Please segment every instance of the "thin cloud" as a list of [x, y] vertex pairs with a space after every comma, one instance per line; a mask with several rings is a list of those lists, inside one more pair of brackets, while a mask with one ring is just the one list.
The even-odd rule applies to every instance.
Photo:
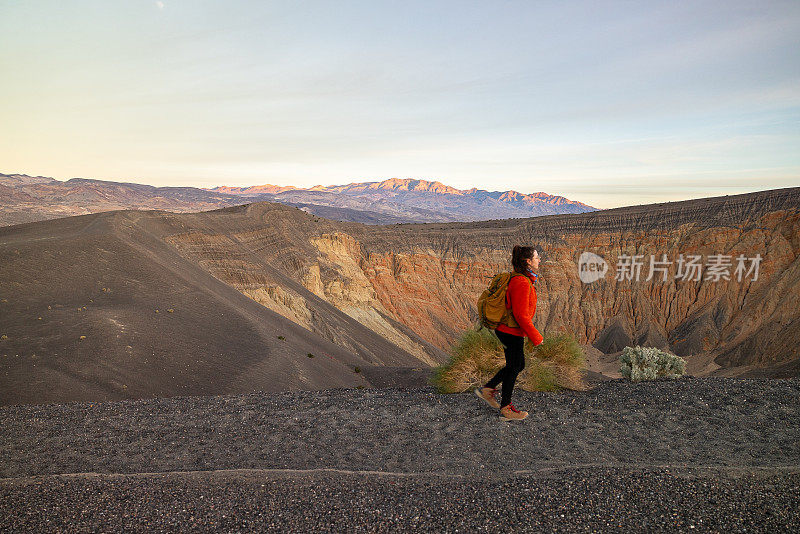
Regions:
[[155, 3], [158, 8], [158, 9], [163, 10], [165, 6], [164, 2], [160, 1], [155, 2]]

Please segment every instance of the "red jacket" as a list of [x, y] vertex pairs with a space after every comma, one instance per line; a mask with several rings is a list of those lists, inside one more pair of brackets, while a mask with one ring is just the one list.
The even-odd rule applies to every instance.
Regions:
[[506, 333], [523, 337], [527, 336], [535, 346], [543, 343], [543, 337], [533, 325], [532, 320], [536, 310], [537, 295], [534, 283], [535, 279], [535, 274], [533, 278], [526, 276], [513, 276], [509, 282], [506, 295], [506, 307], [511, 309], [514, 317], [521, 328], [513, 328], [503, 324], [497, 326], [496, 330]]

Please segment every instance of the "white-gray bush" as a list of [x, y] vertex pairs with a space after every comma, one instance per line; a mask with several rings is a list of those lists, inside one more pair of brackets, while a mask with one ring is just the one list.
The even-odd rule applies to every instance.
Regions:
[[625, 347], [619, 359], [621, 364], [621, 372], [622, 376], [634, 382], [645, 380], [651, 380], [664, 377], [669, 378], [675, 378], [684, 375], [686, 363], [684, 359], [676, 355], [665, 352], [653, 347], [643, 347], [638, 345], [634, 347]]

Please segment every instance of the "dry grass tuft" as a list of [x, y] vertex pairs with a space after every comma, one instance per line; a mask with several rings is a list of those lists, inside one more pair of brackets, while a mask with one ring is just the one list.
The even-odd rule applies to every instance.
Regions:
[[464, 333], [457, 344], [451, 350], [451, 358], [446, 364], [437, 368], [434, 372], [433, 383], [441, 393], [454, 393], [463, 392], [486, 382], [505, 364], [505, 359], [502, 345], [493, 332], [487, 329], [474, 330], [470, 329]]
[[560, 389], [554, 367], [536, 358], [526, 354], [526, 365], [524, 370], [518, 377], [515, 387], [518, 387], [526, 391], [538, 391], [547, 392], [556, 391]]
[[[560, 389], [586, 390], [587, 386], [583, 377], [585, 366], [585, 358], [582, 350], [575, 339], [566, 333], [554, 336], [546, 337], [542, 344], [535, 348], [526, 342], [526, 368], [518, 377], [517, 386], [527, 391], [556, 391]], [[463, 392], [487, 382], [505, 363], [503, 347], [491, 329], [467, 330], [451, 350], [451, 358], [446, 364], [436, 369], [432, 382], [441, 393], [452, 393]]]
[[[573, 336], [567, 333], [558, 333], [560, 334], [545, 337], [543, 343], [536, 347], [526, 347], [533, 359], [538, 359], [542, 364], [552, 370], [556, 384], [561, 388], [580, 391], [589, 389], [584, 377], [586, 364], [584, 352]], [[540, 391], [536, 389], [528, 389], [532, 391]]]

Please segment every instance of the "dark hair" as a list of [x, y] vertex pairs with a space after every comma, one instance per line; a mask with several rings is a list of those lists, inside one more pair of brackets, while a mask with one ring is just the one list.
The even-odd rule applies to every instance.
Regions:
[[526, 273], [528, 268], [526, 260], [533, 257], [534, 247], [515, 245], [512, 251], [512, 264], [514, 271], [522, 274]]

